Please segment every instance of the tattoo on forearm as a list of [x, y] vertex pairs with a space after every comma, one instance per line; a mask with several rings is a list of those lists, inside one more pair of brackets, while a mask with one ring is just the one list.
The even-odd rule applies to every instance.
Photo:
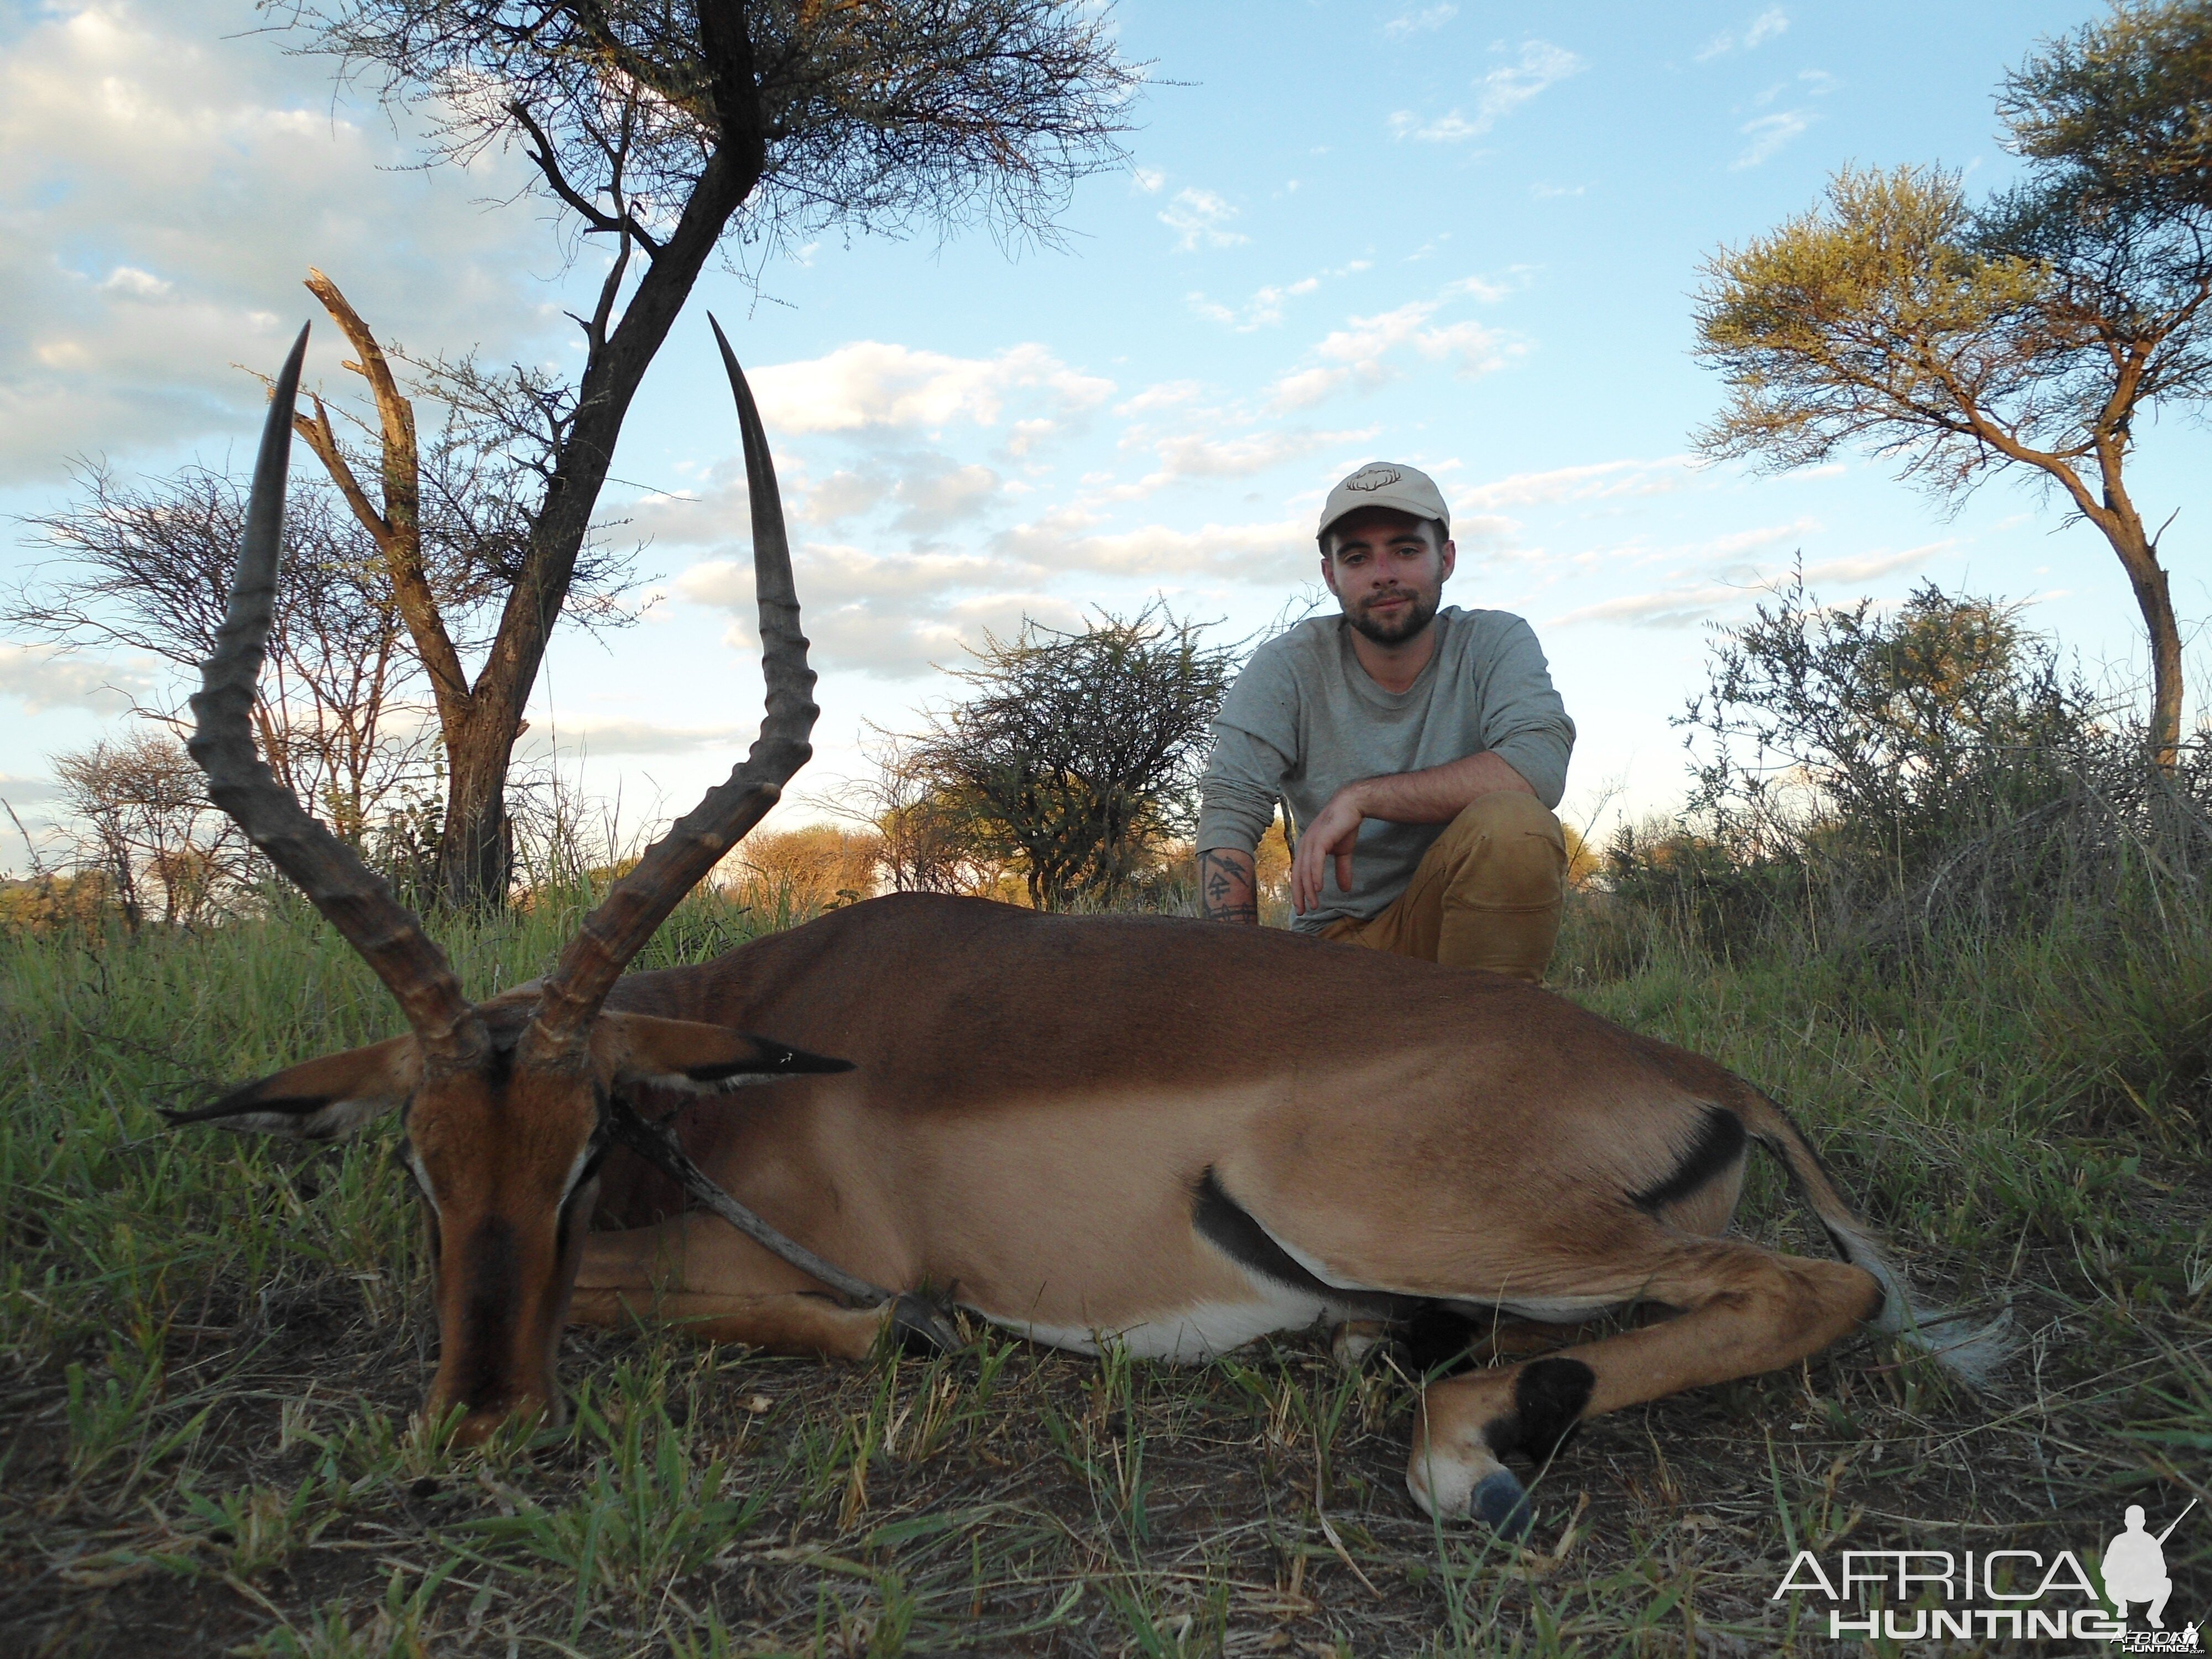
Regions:
[[1258, 912], [1253, 857], [1228, 849], [1212, 849], [1198, 854], [1197, 872], [1202, 915], [1210, 920], [1257, 924]]

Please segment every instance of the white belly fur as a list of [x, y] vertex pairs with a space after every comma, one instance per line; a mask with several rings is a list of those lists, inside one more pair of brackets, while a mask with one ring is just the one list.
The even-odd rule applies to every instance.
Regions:
[[1032, 1341], [1077, 1352], [1096, 1355], [1106, 1343], [1119, 1343], [1134, 1358], [1184, 1364], [1203, 1363], [1269, 1334], [1307, 1329], [1325, 1318], [1352, 1316], [1352, 1310], [1312, 1294], [1255, 1280], [1251, 1302], [1206, 1303], [1119, 1328], [1079, 1328], [984, 1316]]

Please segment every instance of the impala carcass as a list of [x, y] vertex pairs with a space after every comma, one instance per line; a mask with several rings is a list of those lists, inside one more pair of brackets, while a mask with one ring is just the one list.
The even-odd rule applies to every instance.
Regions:
[[[1799, 1133], [1765, 1097], [1707, 1060], [1635, 1035], [1522, 982], [1261, 930], [1166, 918], [1049, 916], [981, 901], [909, 895], [865, 902], [701, 965], [621, 977], [623, 968], [686, 891], [763, 815], [805, 757], [815, 710], [772, 465], [756, 410], [725, 341], [750, 479], [769, 711], [751, 756], [608, 893], [544, 981], [473, 1004], [420, 924], [254, 760], [246, 715], [274, 586], [287, 442], [304, 335], [276, 382], [228, 622], [194, 708], [212, 795], [373, 964], [407, 1015], [405, 1036], [289, 1068], [180, 1118], [320, 1139], [398, 1109], [434, 1249], [441, 1354], [425, 1408], [476, 1439], [514, 1414], [562, 1416], [554, 1365], [563, 1322], [679, 1319], [706, 1339], [858, 1359], [884, 1338], [949, 1340], [922, 1290], [1042, 1342], [1089, 1352], [1109, 1339], [1158, 1359], [1200, 1360], [1271, 1332], [1398, 1317], [1425, 1307], [1571, 1325], [1644, 1303], [1675, 1316], [1425, 1387], [1407, 1479], [1423, 1508], [1521, 1531], [1529, 1511], [1509, 1457], [1544, 1461], [1580, 1419], [1682, 1389], [1792, 1364], [1863, 1325], [1913, 1331], [1906, 1293]], [[1724, 1237], [1753, 1140], [1781, 1159], [1844, 1260], [1805, 1260]], [[1953, 1345], [1960, 1370], [1988, 1356], [1984, 1342]], [[670, 1088], [704, 1097], [667, 1112]]]

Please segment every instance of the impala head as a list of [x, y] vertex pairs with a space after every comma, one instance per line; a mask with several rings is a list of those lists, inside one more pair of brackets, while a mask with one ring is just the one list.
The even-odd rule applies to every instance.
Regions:
[[464, 1440], [479, 1440], [510, 1416], [564, 1417], [554, 1363], [609, 1137], [609, 1115], [627, 1092], [651, 1084], [706, 1091], [847, 1066], [722, 1027], [603, 1011], [615, 979], [684, 895], [765, 814], [808, 755], [815, 708], [773, 465], [747, 385], [718, 325], [714, 330], [737, 402], [750, 492], [768, 710], [751, 754], [607, 893], [544, 981], [479, 1005], [469, 1001], [441, 950], [381, 879], [310, 816], [255, 755], [249, 716], [275, 598], [293, 408], [307, 333], [304, 328], [277, 379], [258, 459], [244, 541], [225, 622], [192, 706], [198, 726], [188, 747], [209, 778], [210, 795], [362, 955], [397, 1000], [410, 1029], [386, 1042], [292, 1066], [173, 1119], [319, 1140], [344, 1136], [396, 1109], [406, 1130], [403, 1154], [422, 1201], [434, 1268], [441, 1355], [425, 1409], [434, 1420], [459, 1405]]

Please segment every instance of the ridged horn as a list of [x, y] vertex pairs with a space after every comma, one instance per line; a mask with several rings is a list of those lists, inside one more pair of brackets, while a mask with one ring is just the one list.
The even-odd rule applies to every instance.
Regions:
[[779, 800], [782, 787], [811, 756], [810, 733], [819, 711], [811, 696], [817, 677], [808, 664], [784, 520], [769, 449], [749, 386], [718, 322], [708, 317], [737, 405], [750, 503], [766, 708], [759, 734], [746, 759], [654, 844], [587, 916], [545, 982], [532, 1032], [536, 1042], [571, 1049], [579, 1047], [617, 978], [679, 902]]
[[202, 690], [190, 700], [196, 726], [186, 747], [208, 779], [210, 797], [358, 951], [393, 994], [432, 1064], [465, 1065], [485, 1050], [487, 1036], [442, 951], [380, 878], [311, 816], [256, 754], [251, 716], [274, 606], [280, 559], [294, 409], [309, 330], [303, 326], [275, 382], [253, 474], [240, 555], [213, 654], [202, 665]]

